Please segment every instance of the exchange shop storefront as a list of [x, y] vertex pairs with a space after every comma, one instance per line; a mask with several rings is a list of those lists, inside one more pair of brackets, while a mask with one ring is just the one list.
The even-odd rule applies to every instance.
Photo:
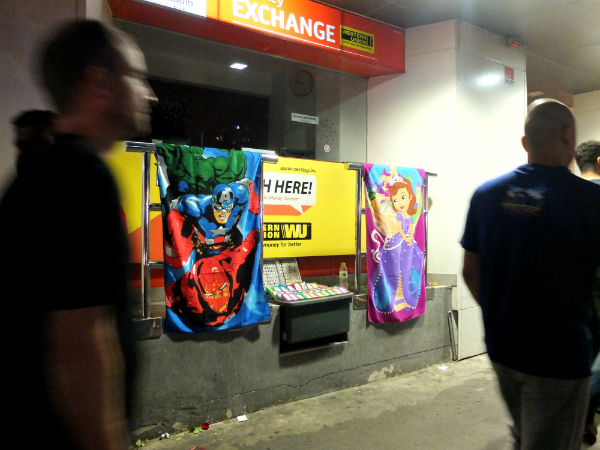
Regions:
[[108, 159], [121, 186], [134, 260], [132, 267], [142, 368], [138, 388], [138, 402], [132, 425], [136, 429], [161, 423], [168, 431], [176, 423], [186, 426], [221, 420], [268, 406], [372, 381], [452, 359], [452, 342], [447, 313], [451, 308], [451, 289], [426, 286], [428, 181], [433, 174], [422, 168], [404, 167], [401, 160], [384, 165], [366, 164], [367, 77], [404, 72], [404, 33], [400, 30], [308, 0], [218, 0], [154, 1], [110, 0], [114, 25], [134, 36], [147, 58], [150, 83], [160, 100], [153, 113], [151, 134], [117, 146]]

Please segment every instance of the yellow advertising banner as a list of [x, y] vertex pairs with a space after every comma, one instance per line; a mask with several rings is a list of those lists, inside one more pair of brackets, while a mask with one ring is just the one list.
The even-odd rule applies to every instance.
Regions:
[[[264, 221], [264, 257], [271, 258], [308, 256], [351, 255], [355, 253], [355, 207], [356, 171], [345, 169], [343, 163], [338, 163], [280, 157], [278, 164], [264, 164], [265, 185], [263, 195]], [[124, 142], [116, 144], [106, 159], [114, 174], [121, 193], [122, 205], [126, 216], [132, 253], [132, 262], [140, 262], [141, 245], [141, 219], [142, 153], [124, 152]], [[162, 260], [162, 225], [160, 212], [150, 212], [150, 260]], [[152, 164], [151, 187], [151, 202], [160, 203], [159, 193], [155, 181], [155, 166]], [[365, 251], [365, 229], [363, 220], [362, 235], [362, 246]]]
[[346, 170], [343, 163], [338, 163], [280, 157], [278, 164], [264, 164], [263, 208], [264, 212], [263, 229], [263, 246], [265, 258], [341, 255], [355, 254], [356, 198], [356, 171]]
[[[105, 156], [105, 160], [111, 169], [116, 182], [120, 190], [121, 202], [126, 219], [131, 251], [131, 262], [141, 263], [141, 236], [142, 214], [142, 166], [143, 154], [138, 152], [125, 152], [125, 142], [117, 142]], [[150, 212], [150, 260], [163, 260], [162, 227], [162, 218], [160, 212]], [[160, 203], [160, 196], [158, 186], [156, 186], [156, 166], [152, 164], [150, 188], [150, 203]], [[156, 157], [151, 157], [153, 163]]]

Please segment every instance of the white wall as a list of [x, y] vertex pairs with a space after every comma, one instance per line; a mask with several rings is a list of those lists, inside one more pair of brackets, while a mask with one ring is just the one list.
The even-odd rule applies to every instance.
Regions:
[[85, 9], [86, 7], [85, 16], [87, 19], [91, 19], [98, 20], [111, 25], [113, 21], [112, 12], [108, 3], [107, 0], [85, 0]]
[[573, 110], [576, 119], [577, 145], [589, 140], [600, 140], [600, 91], [595, 91], [587, 93], [573, 96], [574, 105]]
[[[368, 137], [367, 142], [368, 162], [393, 164], [422, 168], [439, 174], [436, 178], [430, 178], [430, 196], [433, 202], [429, 216], [428, 269], [429, 273], [458, 274], [458, 284], [453, 301], [453, 308], [459, 310], [459, 358], [486, 351], [482, 341], [481, 316], [461, 276], [463, 250], [459, 244], [472, 192], [484, 181], [499, 175], [525, 162], [527, 157], [520, 146], [526, 103], [525, 49], [508, 47], [500, 36], [458, 21], [449, 21], [406, 30], [406, 74], [369, 79], [368, 85]], [[514, 69], [514, 85], [505, 84], [504, 65]]]
[[54, 0], [50, 3], [46, 0], [1, 0], [0, 5], [0, 77], [0, 97], [3, 102], [0, 112], [0, 190], [13, 177], [15, 160], [14, 133], [11, 122], [14, 117], [24, 110], [33, 109], [52, 109], [52, 105], [40, 87], [37, 78], [36, 60], [40, 39], [63, 21], [86, 17], [111, 22], [111, 13], [106, 0]]
[[406, 30], [406, 73], [368, 79], [367, 159], [368, 163], [386, 163], [419, 168], [438, 173], [438, 178], [430, 178], [429, 194], [433, 201], [429, 219], [430, 225], [428, 271], [432, 273], [459, 273], [455, 247], [459, 237], [458, 228], [450, 219], [456, 214], [453, 200], [457, 195], [457, 179], [456, 156], [458, 141], [457, 60], [457, 37], [456, 22], [450, 21]]
[[[526, 153], [519, 142], [523, 134], [523, 127], [527, 104], [526, 98], [525, 49], [521, 48], [517, 49], [506, 45], [504, 38], [465, 23], [459, 23], [458, 77], [459, 121], [459, 143], [457, 157], [459, 195], [457, 199], [460, 203], [454, 220], [459, 225], [458, 234], [462, 234], [471, 195], [477, 187], [486, 181], [509, 171], [526, 162]], [[463, 281], [459, 276], [458, 291], [458, 309], [477, 306]], [[506, 66], [514, 69], [514, 85], [505, 83], [504, 70]], [[459, 251], [459, 266], [462, 267], [462, 251]]]
[[[353, 75], [322, 69], [316, 69], [316, 91], [317, 97], [316, 114], [319, 118], [319, 125], [316, 130], [316, 159], [327, 161], [341, 161], [366, 162], [367, 128], [367, 79]], [[325, 153], [325, 145], [329, 145], [330, 151]]]

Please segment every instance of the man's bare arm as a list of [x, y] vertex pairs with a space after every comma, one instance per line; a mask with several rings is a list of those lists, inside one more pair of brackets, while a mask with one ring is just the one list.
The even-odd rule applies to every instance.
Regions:
[[479, 254], [465, 250], [464, 256], [463, 267], [463, 276], [468, 287], [472, 295], [479, 304], [478, 296], [479, 294], [480, 270], [480, 261]]
[[124, 398], [124, 360], [118, 340], [115, 313], [109, 305], [71, 310], [56, 311], [48, 314], [44, 327], [44, 366], [50, 400], [53, 408], [65, 425], [71, 437], [78, 448], [89, 450], [128, 450], [129, 444]]

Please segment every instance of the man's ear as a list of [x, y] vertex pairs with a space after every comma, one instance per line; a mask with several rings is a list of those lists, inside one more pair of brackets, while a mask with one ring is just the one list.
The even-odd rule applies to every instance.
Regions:
[[570, 124], [564, 125], [562, 129], [561, 139], [563, 143], [568, 144], [571, 142], [575, 143], [575, 125], [576, 124], [572, 123]]
[[521, 140], [521, 143], [523, 147], [527, 154], [527, 161], [530, 162], [529, 144], [525, 136], [523, 136]]
[[84, 81], [84, 86], [85, 92], [93, 98], [99, 100], [105, 100], [110, 98], [114, 90], [114, 80], [110, 73], [107, 69], [101, 68], [97, 66], [88, 66], [84, 73], [85, 80]]

